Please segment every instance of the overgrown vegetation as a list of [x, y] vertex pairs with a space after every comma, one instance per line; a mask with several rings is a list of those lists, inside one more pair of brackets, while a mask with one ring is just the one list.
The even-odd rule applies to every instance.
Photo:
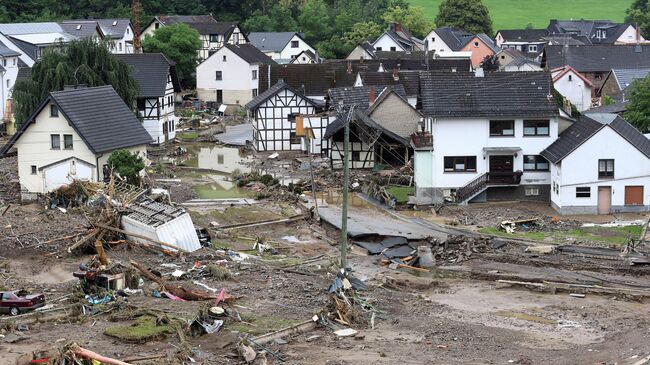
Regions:
[[650, 130], [650, 75], [643, 79], [635, 80], [629, 88], [631, 90], [630, 95], [630, 101], [625, 114], [626, 119], [640, 131], [644, 134]]
[[162, 323], [152, 316], [142, 316], [137, 319], [136, 324], [125, 326], [116, 326], [107, 328], [104, 332], [105, 335], [117, 338], [125, 342], [138, 343], [144, 343], [153, 340], [158, 340], [164, 338], [168, 335], [173, 333], [172, 327], [166, 323]]
[[643, 227], [638, 225], [632, 225], [623, 227], [584, 227], [563, 231], [559, 230], [550, 232], [538, 231], [517, 231], [513, 234], [509, 234], [494, 227], [489, 227], [481, 228], [479, 232], [486, 234], [508, 237], [520, 238], [525, 239], [539, 241], [564, 242], [574, 240], [582, 240], [607, 244], [620, 245], [626, 244], [630, 238], [637, 238], [642, 234]]
[[122, 149], [113, 152], [108, 159], [108, 165], [112, 168], [113, 172], [126, 179], [129, 184], [139, 185], [140, 181], [140, 173], [145, 167], [144, 159], [136, 153], [132, 153], [127, 150]]
[[415, 194], [415, 188], [406, 186], [390, 186], [386, 188], [387, 192], [396, 199], [398, 204], [404, 204], [408, 202], [410, 196]]

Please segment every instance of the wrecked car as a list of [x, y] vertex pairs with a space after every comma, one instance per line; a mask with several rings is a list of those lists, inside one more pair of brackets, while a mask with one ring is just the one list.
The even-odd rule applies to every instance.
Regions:
[[19, 290], [13, 291], [0, 292], [0, 313], [10, 314], [13, 316], [39, 308], [45, 305], [45, 298], [44, 294], [35, 294], [31, 295], [24, 290]]

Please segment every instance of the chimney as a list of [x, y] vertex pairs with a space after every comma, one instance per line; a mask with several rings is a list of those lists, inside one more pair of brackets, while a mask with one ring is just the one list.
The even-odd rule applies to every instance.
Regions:
[[350, 74], [352, 73], [352, 66], [351, 61], [348, 61], [347, 64], [347, 73]]
[[369, 104], [371, 105], [375, 102], [376, 98], [376, 91], [374, 87], [375, 86], [371, 86], [369, 90]]
[[393, 79], [396, 81], [400, 80], [399, 79], [399, 74], [397, 69], [395, 67], [393, 70]]
[[484, 77], [484, 72], [483, 68], [480, 67], [475, 70], [475, 77]]
[[401, 23], [393, 23], [393, 28], [395, 32], [400, 32], [402, 31], [402, 27]]

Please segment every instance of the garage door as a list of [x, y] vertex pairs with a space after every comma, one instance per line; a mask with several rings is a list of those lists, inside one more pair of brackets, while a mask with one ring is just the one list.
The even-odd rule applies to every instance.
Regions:
[[643, 186], [625, 186], [625, 205], [643, 205], [643, 190], [644, 192]]

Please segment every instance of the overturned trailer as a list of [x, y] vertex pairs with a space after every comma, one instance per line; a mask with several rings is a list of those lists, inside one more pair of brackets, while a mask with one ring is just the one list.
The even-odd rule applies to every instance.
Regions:
[[[201, 247], [197, 234], [190, 215], [183, 209], [149, 200], [145, 200], [132, 204], [129, 208], [130, 212], [121, 218], [121, 223], [123, 230], [127, 232], [128, 239], [138, 243], [145, 244], [158, 241], [163, 242], [177, 248], [182, 251], [193, 252]], [[147, 240], [138, 236], [148, 237], [152, 240]], [[174, 250], [168, 246], [163, 248]]]

